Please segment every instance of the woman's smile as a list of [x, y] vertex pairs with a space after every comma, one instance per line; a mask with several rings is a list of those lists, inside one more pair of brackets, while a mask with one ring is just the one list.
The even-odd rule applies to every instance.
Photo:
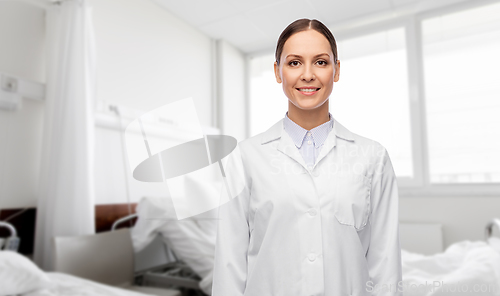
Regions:
[[307, 96], [311, 96], [317, 93], [321, 88], [313, 87], [299, 87], [301, 88], [296, 88], [301, 94]]

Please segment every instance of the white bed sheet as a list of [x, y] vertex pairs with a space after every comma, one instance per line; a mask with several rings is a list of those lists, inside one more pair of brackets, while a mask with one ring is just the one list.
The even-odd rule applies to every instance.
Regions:
[[61, 273], [47, 272], [47, 276], [49, 277], [52, 284], [49, 288], [44, 289], [22, 294], [22, 296], [143, 296], [150, 295], [152, 294], [147, 294], [135, 292], [102, 284], [92, 281], [66, 274]]
[[496, 296], [500, 295], [500, 239], [491, 237], [489, 243], [481, 241], [463, 241], [449, 246], [444, 252], [428, 256], [409, 252], [402, 249], [403, 280], [403, 284], [402, 288], [405, 296], [422, 296], [455, 295]]

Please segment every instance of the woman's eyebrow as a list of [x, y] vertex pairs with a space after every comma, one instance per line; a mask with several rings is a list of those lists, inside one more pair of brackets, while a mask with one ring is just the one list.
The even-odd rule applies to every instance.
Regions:
[[[302, 56], [295, 54], [290, 54], [285, 57], [287, 58], [291, 57], [302, 58]], [[321, 53], [316, 55], [315, 54], [314, 58], [321, 57], [319, 56], [327, 55], [329, 57], [331, 56], [327, 53]]]

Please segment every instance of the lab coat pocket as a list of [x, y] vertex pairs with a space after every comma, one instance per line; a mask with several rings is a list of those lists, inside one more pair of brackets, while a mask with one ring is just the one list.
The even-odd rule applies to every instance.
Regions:
[[348, 174], [346, 175], [338, 175], [332, 180], [333, 188], [334, 206], [335, 204], [334, 214], [339, 223], [346, 225], [352, 226], [357, 230], [363, 229], [366, 225], [370, 212], [370, 203], [371, 179], [362, 175]]

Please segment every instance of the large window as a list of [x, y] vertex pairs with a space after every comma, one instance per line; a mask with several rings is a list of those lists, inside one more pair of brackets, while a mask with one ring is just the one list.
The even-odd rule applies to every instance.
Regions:
[[500, 3], [440, 16], [422, 20], [422, 37], [429, 160], [430, 181], [434, 183], [479, 183], [500, 182], [500, 37]]
[[330, 111], [335, 118], [353, 132], [377, 141], [384, 145], [388, 151], [396, 173], [400, 177], [412, 177], [413, 173], [410, 123], [407, 58], [404, 28], [398, 28], [347, 40], [338, 40], [338, 54], [341, 65], [339, 81], [335, 85], [330, 100]]

